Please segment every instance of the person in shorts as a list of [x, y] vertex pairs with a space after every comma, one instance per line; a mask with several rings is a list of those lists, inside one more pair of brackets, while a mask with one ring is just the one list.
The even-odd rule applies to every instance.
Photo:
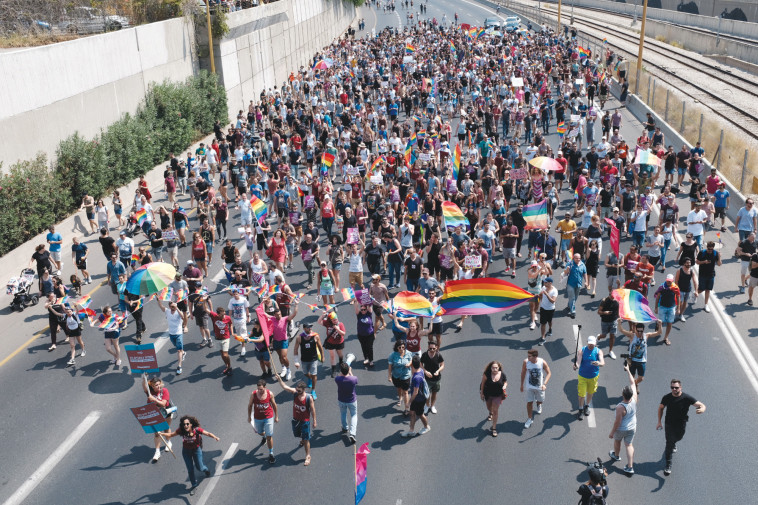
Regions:
[[670, 345], [669, 337], [672, 326], [678, 315], [681, 295], [678, 287], [674, 282], [674, 274], [668, 274], [664, 283], [661, 284], [654, 295], [656, 301], [655, 306], [655, 311], [661, 323], [666, 325], [666, 331], [664, 341], [665, 345]]
[[629, 370], [633, 378], [636, 374], [634, 381], [636, 393], [639, 393], [639, 385], [644, 379], [646, 370], [648, 343], [648, 338], [653, 338], [660, 335], [662, 326], [660, 320], [657, 327], [657, 331], [645, 333], [645, 325], [642, 323], [636, 323], [632, 331], [625, 330], [622, 326], [619, 331], [630, 339], [628, 351], [630, 356], [627, 358]]
[[623, 470], [626, 474], [630, 475], [634, 474], [633, 463], [634, 449], [632, 444], [636, 430], [637, 394], [635, 386], [635, 380], [629, 367], [625, 364], [624, 368], [627, 374], [630, 384], [624, 387], [622, 391], [622, 401], [616, 405], [614, 423], [608, 438], [614, 439], [614, 447], [609, 453], [612, 460], [617, 461], [621, 460], [619, 454], [622, 439], [626, 448], [628, 462]]
[[[247, 335], [247, 324], [250, 320], [249, 302], [246, 298], [242, 297], [239, 290], [234, 290], [232, 298], [229, 301], [227, 309], [229, 310], [233, 326], [234, 334], [240, 336]], [[246, 349], [245, 342], [242, 342], [240, 353], [240, 357], [246, 355]]]
[[294, 395], [293, 404], [293, 418], [291, 422], [294, 437], [302, 439], [300, 445], [304, 447], [305, 455], [304, 466], [308, 466], [311, 461], [311, 446], [310, 442], [312, 434], [312, 428], [317, 428], [316, 410], [314, 401], [315, 395], [306, 393], [306, 385], [304, 381], [299, 381], [294, 388], [287, 386], [278, 374], [277, 379], [283, 390]]
[[408, 415], [410, 405], [408, 391], [410, 387], [411, 369], [410, 370], [412, 356], [410, 352], [407, 352], [405, 342], [401, 340], [396, 340], [393, 347], [393, 352], [389, 355], [388, 362], [388, 381], [391, 382], [396, 389], [398, 396], [398, 407], [404, 406], [404, 415]]
[[573, 365], [574, 370], [578, 370], [578, 400], [579, 406], [577, 416], [580, 421], [585, 416], [589, 416], [590, 412], [590, 404], [593, 396], [597, 390], [599, 379], [599, 368], [605, 364], [603, 353], [597, 346], [597, 340], [595, 336], [591, 335], [587, 337], [587, 345], [581, 349]]
[[168, 309], [162, 305], [160, 298], [156, 298], [160, 310], [164, 312], [168, 323], [168, 330], [170, 340], [177, 350], [178, 362], [176, 372], [177, 375], [181, 375], [183, 359], [185, 354], [183, 342], [183, 329], [187, 323], [187, 314], [179, 310], [176, 301], [170, 301]]
[[[312, 331], [312, 323], [303, 323], [303, 331], [296, 337], [294, 345], [294, 355], [296, 360], [299, 353], [301, 356], [303, 374], [308, 378], [308, 385], [311, 389], [311, 393], [313, 399], [317, 399], [316, 387], [318, 374], [319, 355], [323, 357], [324, 353], [320, 337], [317, 333]], [[301, 364], [296, 361], [295, 368], [300, 368]]]
[[229, 350], [233, 323], [231, 317], [225, 313], [224, 307], [218, 307], [214, 313], [210, 308], [210, 301], [205, 299], [207, 314], [212, 322], [215, 338], [219, 341], [220, 347], [220, 354], [225, 366], [222, 375], [232, 375], [232, 369], [229, 356]]
[[618, 331], [619, 305], [618, 301], [609, 293], [600, 303], [598, 307], [597, 312], [601, 319], [601, 333], [597, 336], [598, 340], [603, 340], [607, 335], [609, 338], [609, 349], [608, 354], [610, 358], [615, 360], [616, 356], [613, 350], [616, 335]]
[[525, 424], [525, 428], [529, 428], [533, 423], [534, 419], [534, 414], [533, 403], [537, 403], [536, 413], [541, 414], [544, 401], [546, 388], [551, 376], [551, 372], [547, 362], [543, 359], [538, 357], [538, 349], [530, 349], [527, 353], [527, 358], [523, 361], [521, 373], [521, 393], [525, 392], [526, 397], [528, 418]]
[[278, 408], [274, 396], [271, 391], [266, 388], [266, 379], [258, 379], [256, 390], [251, 393], [250, 400], [248, 406], [248, 421], [253, 427], [255, 432], [263, 437], [261, 443], [266, 443], [269, 450], [269, 455], [268, 460], [271, 465], [277, 461], [274, 455], [273, 444], [274, 423], [279, 421], [278, 412]]

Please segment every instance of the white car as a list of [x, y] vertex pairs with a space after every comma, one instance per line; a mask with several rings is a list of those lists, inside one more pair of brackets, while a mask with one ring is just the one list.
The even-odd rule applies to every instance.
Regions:
[[67, 11], [67, 15], [65, 20], [59, 24], [59, 29], [70, 33], [87, 34], [118, 30], [131, 26], [128, 18], [116, 15], [104, 15], [102, 11], [91, 7], [79, 6], [81, 7], [75, 7]]
[[517, 16], [508, 16], [505, 21], [505, 31], [510, 32], [517, 31], [522, 20]]

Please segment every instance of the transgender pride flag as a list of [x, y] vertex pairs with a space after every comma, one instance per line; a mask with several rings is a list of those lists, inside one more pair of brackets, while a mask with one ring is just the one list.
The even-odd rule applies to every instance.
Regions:
[[368, 447], [368, 443], [364, 443], [355, 454], [355, 504], [358, 505], [366, 493], [367, 481], [367, 456], [370, 452]]

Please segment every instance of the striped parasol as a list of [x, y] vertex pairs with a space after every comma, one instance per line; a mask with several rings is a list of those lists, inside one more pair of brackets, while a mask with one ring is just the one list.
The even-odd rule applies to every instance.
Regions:
[[159, 292], [168, 286], [173, 280], [177, 270], [170, 264], [161, 262], [153, 262], [142, 266], [136, 270], [129, 278], [126, 283], [126, 290], [131, 293], [137, 295], [148, 295]]

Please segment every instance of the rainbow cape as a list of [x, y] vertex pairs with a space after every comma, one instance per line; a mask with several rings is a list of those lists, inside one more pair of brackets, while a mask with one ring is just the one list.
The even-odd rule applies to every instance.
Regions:
[[524, 229], [526, 230], [539, 229], [545, 229], [549, 227], [548, 213], [547, 208], [547, 201], [544, 199], [540, 202], [523, 207], [523, 217], [526, 222]]
[[444, 315], [477, 315], [488, 314], [506, 310], [525, 302], [534, 297], [534, 295], [504, 280], [487, 277], [446, 282], [443, 296], [440, 302], [440, 306], [444, 311]]
[[463, 226], [467, 229], [470, 229], [470, 224], [467, 218], [463, 214], [460, 209], [455, 203], [448, 201], [444, 201], [442, 205], [444, 221], [447, 229]]
[[415, 292], [407, 291], [402, 291], [395, 296], [393, 300], [394, 308], [399, 309], [408, 314], [421, 317], [432, 317], [435, 312], [430, 301], [420, 294]]
[[250, 202], [252, 209], [256, 217], [256, 220], [260, 221], [266, 218], [268, 211], [266, 206], [264, 202], [262, 202], [259, 198], [252, 194]]
[[460, 144], [456, 144], [456, 147], [454, 152], [453, 163], [453, 180], [458, 181], [460, 169], [461, 159], [461, 149]]
[[646, 323], [658, 320], [653, 311], [649, 306], [648, 301], [640, 292], [629, 289], [620, 288], [613, 291], [612, 294], [613, 298], [619, 302], [619, 317], [624, 320], [636, 322]]
[[139, 226], [142, 227], [143, 225], [147, 220], [147, 213], [145, 209], [141, 209], [135, 213], [135, 217]]

